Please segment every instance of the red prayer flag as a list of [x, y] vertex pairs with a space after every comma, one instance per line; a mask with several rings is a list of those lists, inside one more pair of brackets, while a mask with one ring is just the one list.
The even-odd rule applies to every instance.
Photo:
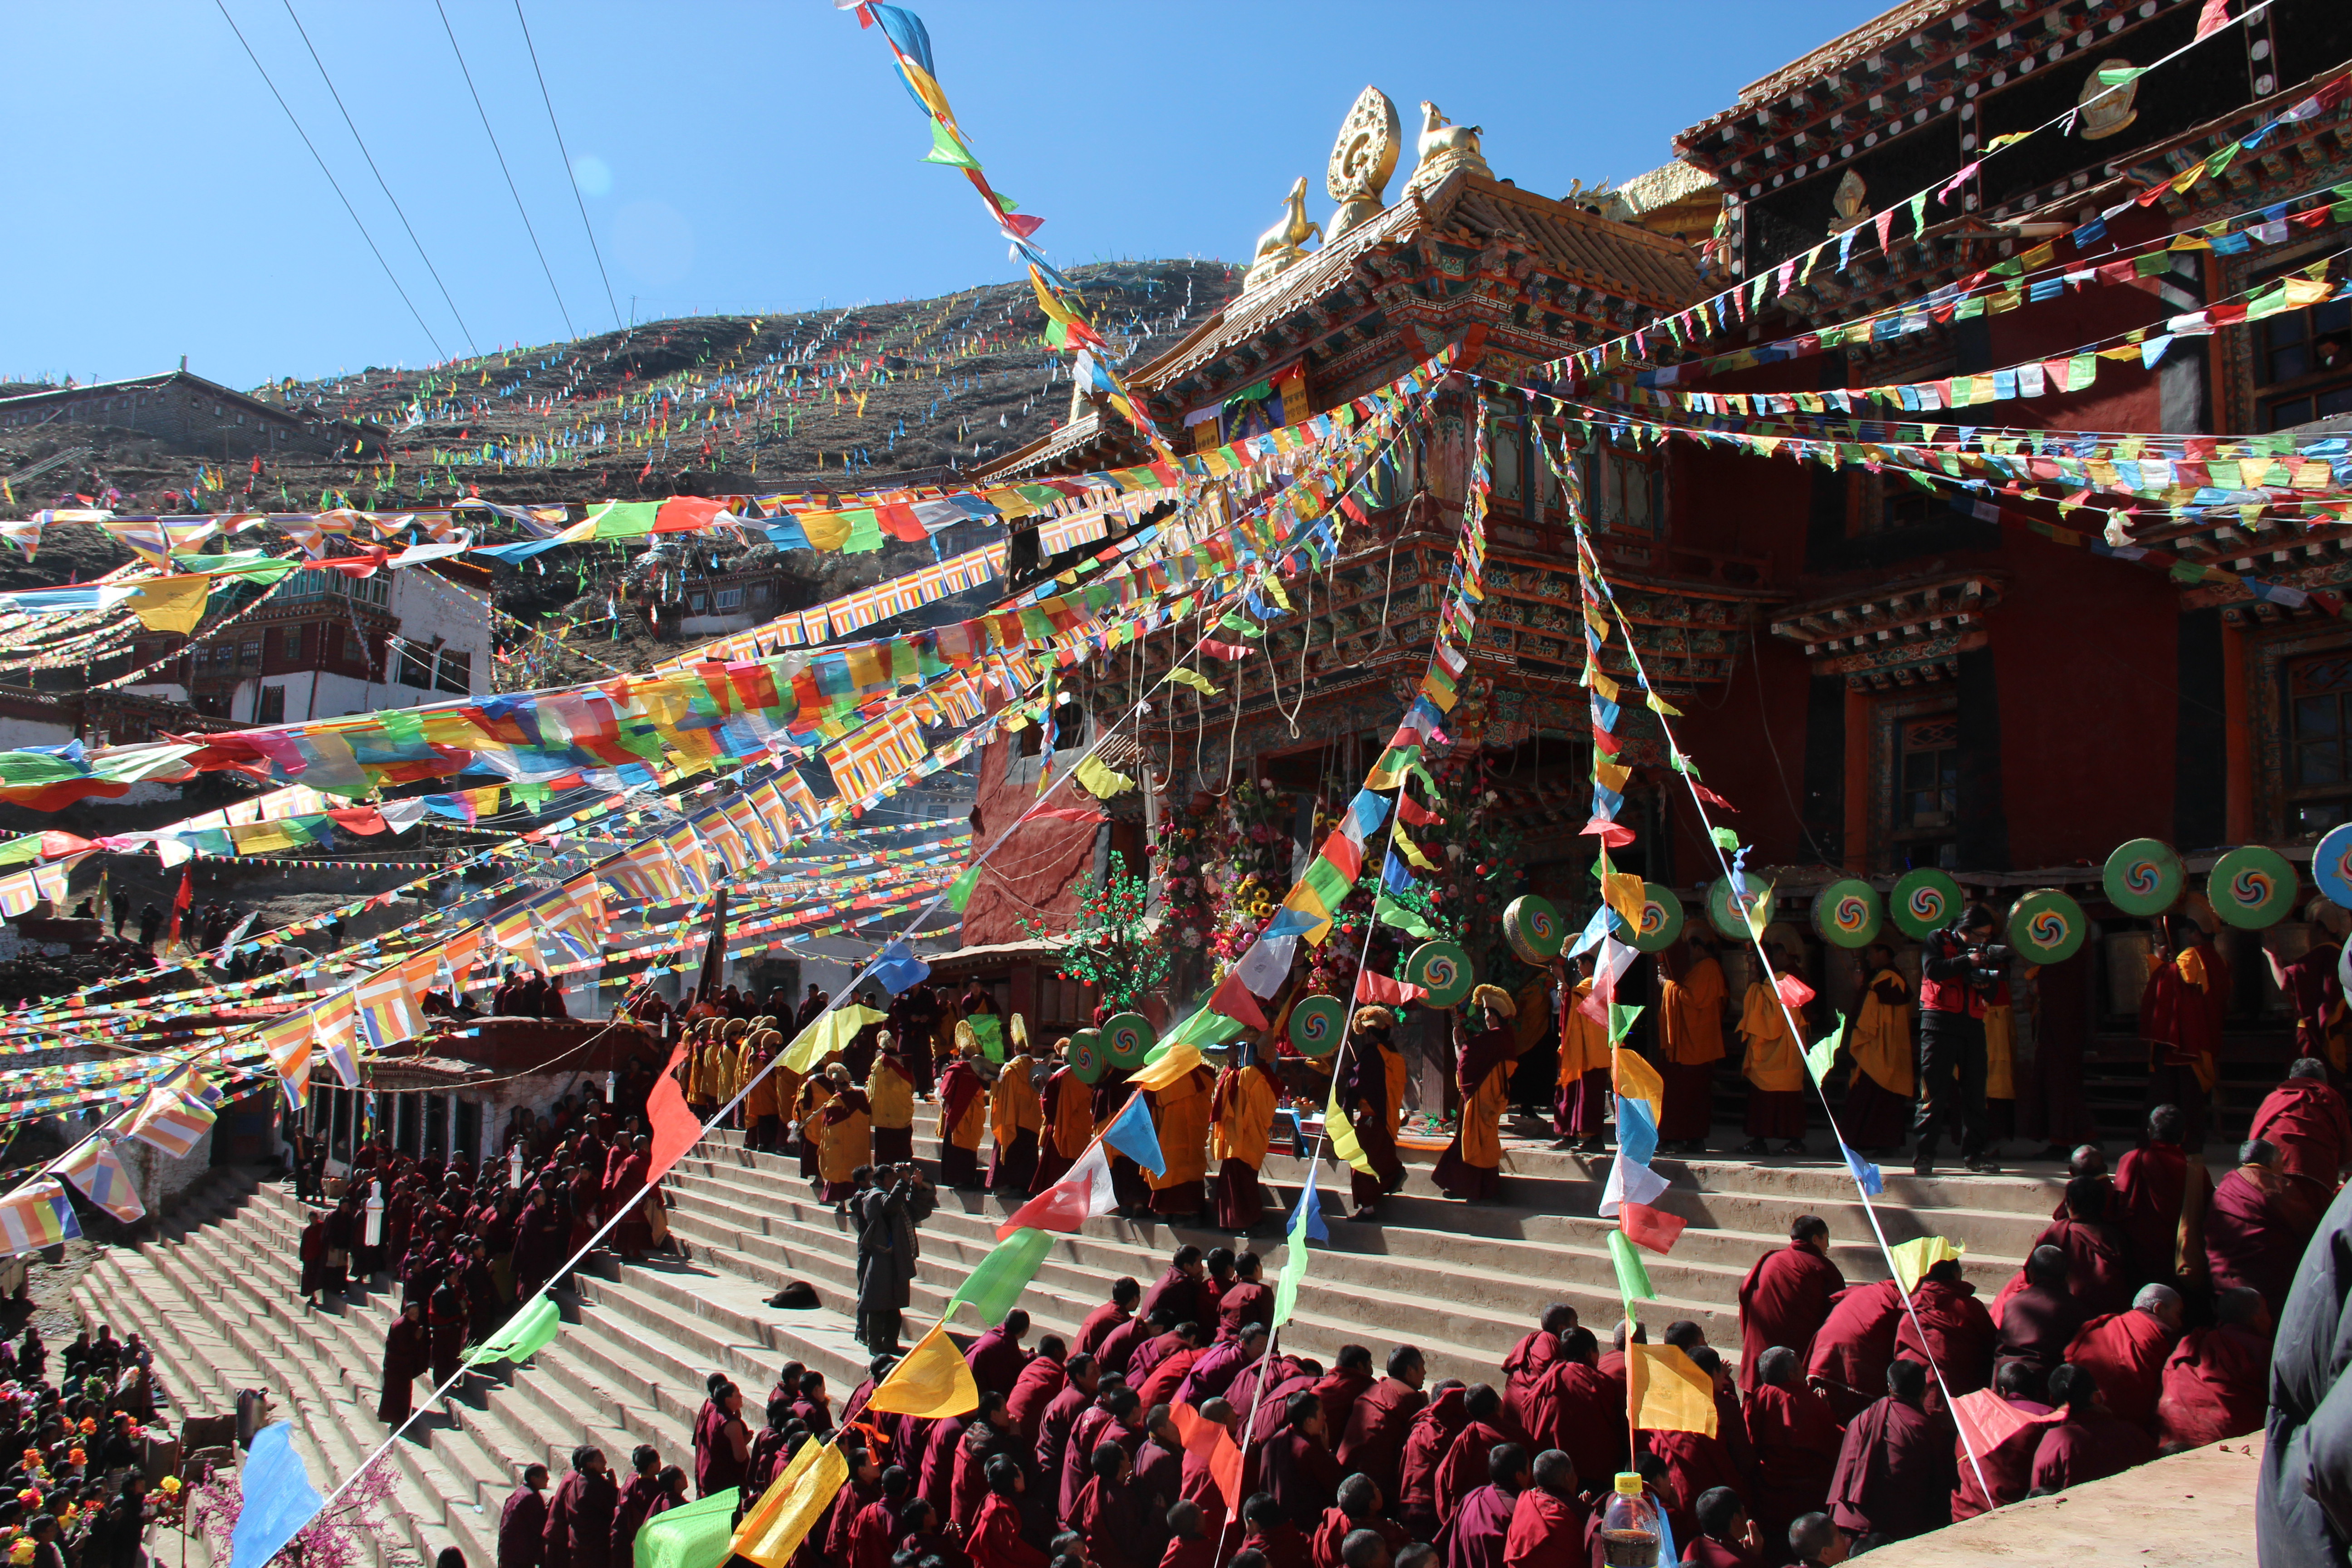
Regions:
[[1621, 1202], [1619, 1219], [1621, 1228], [1630, 1240], [1662, 1255], [1668, 1254], [1687, 1222], [1670, 1213], [1626, 1199]]
[[1398, 815], [1402, 821], [1414, 826], [1430, 826], [1442, 824], [1444, 819], [1440, 814], [1421, 805], [1402, 793], [1397, 801]]
[[1737, 813], [1738, 808], [1700, 782], [1693, 778], [1688, 781], [1691, 788], [1699, 799], [1722, 810]]
[[1395, 980], [1367, 967], [1360, 972], [1358, 984], [1360, 1000], [1365, 1003], [1393, 1006], [1414, 1001], [1427, 994], [1424, 987]]
[[1600, 837], [1606, 847], [1613, 849], [1622, 847], [1633, 842], [1636, 836], [1633, 830], [1620, 824], [1596, 816], [1580, 831], [1580, 836], [1594, 836]]
[[1203, 1419], [1191, 1405], [1180, 1402], [1171, 1406], [1171, 1418], [1177, 1426], [1181, 1444], [1187, 1453], [1205, 1456], [1205, 1465], [1225, 1499], [1229, 1510], [1239, 1509], [1242, 1475], [1242, 1455], [1230, 1432], [1223, 1424]]
[[1255, 996], [1242, 981], [1240, 972], [1237, 966], [1226, 975], [1211, 996], [1209, 1006], [1216, 1013], [1254, 1028], [1262, 1029], [1267, 1027], [1267, 1021]]
[[2228, 0], [2205, 0], [2197, 23], [2193, 42], [2200, 40], [2227, 25], [2230, 20]]
[[1815, 992], [1801, 979], [1792, 974], [1781, 974], [1776, 981], [1776, 989], [1782, 1001], [1792, 1011], [1801, 1009], [1814, 997]]
[[677, 1074], [688, 1048], [689, 1040], [682, 1038], [647, 1096], [647, 1115], [651, 1127], [651, 1163], [647, 1177], [648, 1184], [658, 1179], [699, 1139], [703, 1126], [687, 1106]]

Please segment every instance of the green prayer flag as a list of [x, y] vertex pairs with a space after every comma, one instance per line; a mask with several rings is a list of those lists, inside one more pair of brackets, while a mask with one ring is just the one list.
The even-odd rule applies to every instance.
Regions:
[[922, 161], [939, 163], [976, 171], [982, 167], [979, 162], [961, 142], [945, 124], [935, 119], [931, 122], [933, 146]]
[[1037, 1271], [1052, 1243], [1053, 1232], [1026, 1226], [992, 1249], [971, 1271], [949, 1301], [944, 1316], [951, 1317], [958, 1303], [971, 1303], [983, 1324], [992, 1326], [1002, 1321]]
[[1612, 1228], [1606, 1235], [1627, 1319], [1634, 1318], [1634, 1301], [1655, 1300], [1654, 1292], [1634, 1245], [1621, 1228]]
[[0, 865], [12, 865], [42, 858], [42, 834], [33, 834], [13, 839], [0, 845]]
[[2139, 68], [2127, 65], [2100, 67], [2095, 74], [2099, 85], [2104, 89], [2112, 89], [2125, 86], [2145, 74], [2147, 68]]
[[978, 881], [982, 868], [976, 863], [964, 870], [949, 888], [945, 898], [948, 907], [960, 913], [965, 910]]
[[1825, 1080], [1839, 1044], [1844, 1033], [1846, 1022], [1844, 1016], [1840, 1012], [1832, 1027], [1806, 1050], [1805, 1056], [1806, 1065], [1817, 1086]]
[[976, 1015], [964, 1021], [970, 1025], [988, 1060], [992, 1063], [1002, 1063], [1004, 1059], [1003, 1021], [996, 1016], [985, 1015]]
[[1307, 1231], [1314, 1197], [1311, 1188], [1299, 1205], [1293, 1225], [1288, 1233], [1286, 1258], [1277, 1279], [1270, 1328], [1277, 1331], [1290, 1320], [1294, 1312], [1298, 1290], [1308, 1268]]
[[1909, 204], [1913, 221], [1915, 235], [1924, 231], [1926, 225], [1926, 209], [1928, 194], [1923, 190], [1913, 196]]
[[1738, 839], [1736, 831], [1725, 826], [1717, 826], [1710, 829], [1710, 837], [1717, 847], [1727, 851], [1738, 850]]
[[546, 1289], [541, 1289], [495, 1333], [465, 1357], [468, 1366], [497, 1360], [521, 1363], [553, 1340], [562, 1328], [559, 1305]]
[[1625, 1005], [1611, 1002], [1610, 1006], [1610, 1038], [1612, 1044], [1623, 1040], [1644, 1008], [1643, 1005]]
[[740, 1502], [740, 1488], [730, 1488], [654, 1516], [641, 1527], [634, 1545], [634, 1568], [718, 1568], [730, 1553], [735, 1511]]
[[1440, 941], [1440, 933], [1419, 915], [1387, 894], [1380, 893], [1375, 898], [1374, 915], [1379, 921], [1402, 930], [1423, 941]]

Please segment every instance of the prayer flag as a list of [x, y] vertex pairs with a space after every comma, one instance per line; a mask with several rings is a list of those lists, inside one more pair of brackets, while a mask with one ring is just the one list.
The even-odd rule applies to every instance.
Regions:
[[1637, 1052], [1620, 1045], [1612, 1050], [1613, 1089], [1621, 1096], [1640, 1100], [1648, 1103], [1654, 1126], [1662, 1113], [1664, 1093], [1663, 1078], [1656, 1068]]
[[1646, 1101], [1620, 1095], [1617, 1100], [1619, 1145], [1624, 1157], [1644, 1166], [1649, 1164], [1656, 1151], [1659, 1141], [1658, 1128]]
[[1224, 1498], [1228, 1510], [1238, 1510], [1241, 1501], [1242, 1454], [1228, 1426], [1201, 1416], [1192, 1405], [1180, 1401], [1171, 1405], [1171, 1417], [1177, 1426], [1181, 1446], [1188, 1454], [1202, 1455], [1205, 1466]]
[[54, 1178], [43, 1174], [0, 1197], [0, 1256], [11, 1256], [56, 1245], [79, 1233], [62, 1184]]
[[1138, 1165], [1157, 1174], [1165, 1174], [1166, 1164], [1143, 1093], [1137, 1091], [1102, 1133], [1102, 1142], [1133, 1160]]
[[656, 1180], [698, 1141], [704, 1128], [686, 1103], [682, 1088], [677, 1075], [691, 1044], [691, 1037], [680, 1038], [667, 1067], [657, 1077], [647, 1097], [647, 1118], [652, 1131], [648, 1183]]
[[806, 1076], [829, 1056], [845, 1048], [865, 1025], [887, 1022], [887, 1014], [854, 1003], [822, 1014], [796, 1037], [779, 1059], [780, 1067]]
[[1687, 1223], [1679, 1216], [1647, 1205], [1629, 1201], [1622, 1204], [1619, 1217], [1620, 1228], [1631, 1241], [1663, 1254], [1668, 1254]]
[[215, 1121], [216, 1114], [208, 1107], [187, 1100], [176, 1092], [159, 1087], [150, 1093], [125, 1130], [127, 1134], [176, 1158], [187, 1155]]
[[1118, 1205], [1104, 1149], [1099, 1142], [1090, 1145], [1062, 1179], [1031, 1198], [996, 1228], [1000, 1243], [1025, 1228], [1067, 1233], [1079, 1229], [1085, 1219], [1112, 1213]]
[[634, 1543], [633, 1568], [719, 1568], [729, 1554], [733, 1519], [740, 1501], [740, 1488], [731, 1487], [658, 1513], [644, 1522]]
[[559, 1305], [546, 1288], [541, 1289], [490, 1337], [467, 1354], [466, 1364], [472, 1365], [500, 1360], [520, 1363], [552, 1341], [560, 1331], [562, 1323]]
[[730, 1547], [732, 1552], [765, 1568], [786, 1568], [808, 1532], [822, 1517], [848, 1477], [848, 1468], [835, 1443], [810, 1440], [803, 1446], [736, 1529]]
[[52, 1167], [54, 1172], [74, 1184], [94, 1204], [125, 1224], [142, 1218], [145, 1212], [130, 1174], [112, 1148], [108, 1133], [94, 1136]]
[[958, 1304], [972, 1304], [982, 1324], [995, 1325], [1009, 1312], [1037, 1271], [1053, 1240], [1049, 1230], [1030, 1226], [1017, 1229], [1010, 1238], [1001, 1240], [967, 1276], [950, 1300], [943, 1316], [951, 1318]]
[[231, 1568], [262, 1568], [273, 1560], [321, 1508], [322, 1502], [292, 1441], [292, 1424], [278, 1420], [254, 1436], [240, 1474], [241, 1503], [233, 1531]]
[[1428, 994], [1426, 988], [1381, 974], [1368, 967], [1360, 972], [1357, 994], [1363, 1003], [1389, 1006], [1400, 1006], [1422, 998]]
[[1210, 998], [1209, 1006], [1215, 1011], [1252, 1028], [1262, 1029], [1267, 1027], [1267, 1020], [1249, 989], [1238, 965], [1219, 984]]
[[1842, 1012], [1836, 1016], [1836, 1025], [1806, 1050], [1806, 1065], [1817, 1085], [1824, 1082], [1831, 1068], [1836, 1050], [1844, 1032], [1846, 1020]]
[[1900, 1289], [1907, 1296], [1932, 1268], [1941, 1261], [1958, 1258], [1965, 1254], [1965, 1245], [1930, 1235], [1887, 1248]]
[[1307, 1245], [1310, 1227], [1320, 1228], [1323, 1223], [1316, 1191], [1316, 1175], [1320, 1161], [1308, 1162], [1307, 1181], [1298, 1203], [1290, 1218], [1285, 1260], [1277, 1278], [1270, 1325], [1277, 1332], [1293, 1317], [1298, 1290], [1307, 1270], [1309, 1256]]
[[1621, 1150], [1613, 1162], [1598, 1210], [1602, 1218], [1615, 1218], [1623, 1201], [1650, 1205], [1668, 1189], [1669, 1183], [1644, 1164], [1629, 1160]]
[[1144, 1066], [1130, 1076], [1129, 1082], [1131, 1088], [1154, 1090], [1164, 1089], [1204, 1065], [1198, 1047], [1191, 1039], [1172, 1039], [1160, 1046]]
[[1628, 1344], [1629, 1392], [1637, 1412], [1634, 1424], [1639, 1429], [1698, 1432], [1713, 1437], [1719, 1435], [1712, 1380], [1678, 1347], [1668, 1345]]
[[1296, 934], [1262, 934], [1244, 953], [1234, 970], [1254, 995], [1261, 999], [1270, 998], [1279, 990], [1291, 967], [1297, 945]]
[[907, 1354], [875, 1390], [866, 1408], [876, 1414], [899, 1414], [929, 1419], [969, 1413], [978, 1405], [979, 1392], [971, 1369], [950, 1337], [943, 1321], [934, 1326]]
[[1324, 1122], [1326, 1139], [1331, 1153], [1355, 1170], [1367, 1174], [1374, 1174], [1375, 1168], [1354, 1131], [1348, 1108], [1342, 1105], [1340, 1086], [1341, 1075], [1335, 1071], [1327, 1101]]
[[1848, 1169], [1864, 1193], [1874, 1196], [1884, 1192], [1884, 1184], [1882, 1173], [1876, 1164], [1867, 1161], [1856, 1152], [1841, 1142], [1840, 1147]]
[[1621, 1230], [1611, 1230], [1606, 1236], [1626, 1318], [1630, 1320], [1635, 1317], [1635, 1301], [1655, 1300], [1655, 1293], [1643, 1263], [1630, 1239]]

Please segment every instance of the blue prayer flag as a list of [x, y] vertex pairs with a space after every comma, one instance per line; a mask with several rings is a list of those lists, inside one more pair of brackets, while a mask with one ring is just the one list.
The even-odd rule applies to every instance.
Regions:
[[1142, 1090], [1137, 1091], [1102, 1135], [1105, 1142], [1153, 1173], [1165, 1175], [1166, 1165]]
[[1647, 1101], [1621, 1095], [1617, 1097], [1619, 1146], [1623, 1158], [1638, 1164], [1648, 1166], [1659, 1145], [1659, 1132]]
[[264, 1568], [320, 1509], [322, 1501], [292, 1443], [292, 1423], [281, 1420], [263, 1428], [253, 1439], [241, 1475], [241, 1508], [233, 1531], [231, 1568]]
[[1877, 1165], [1865, 1160], [1853, 1149], [1841, 1142], [1841, 1149], [1849, 1170], [1864, 1193], [1873, 1195], [1880, 1194], [1884, 1190], [1882, 1172]]

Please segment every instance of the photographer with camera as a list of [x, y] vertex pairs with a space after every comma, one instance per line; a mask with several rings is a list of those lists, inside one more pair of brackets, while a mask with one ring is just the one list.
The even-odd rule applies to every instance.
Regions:
[[1957, 1120], [1962, 1162], [1970, 1172], [1990, 1174], [1999, 1168], [1984, 1152], [1989, 1138], [1986, 1108], [1987, 1050], [1984, 1020], [1989, 1004], [2004, 977], [2012, 951], [1993, 942], [1997, 923], [1990, 909], [1973, 903], [1950, 926], [1929, 935], [1923, 946], [1919, 998], [1918, 1098], [1914, 1120], [1916, 1175], [1931, 1175], [1939, 1137], [1947, 1122]]

